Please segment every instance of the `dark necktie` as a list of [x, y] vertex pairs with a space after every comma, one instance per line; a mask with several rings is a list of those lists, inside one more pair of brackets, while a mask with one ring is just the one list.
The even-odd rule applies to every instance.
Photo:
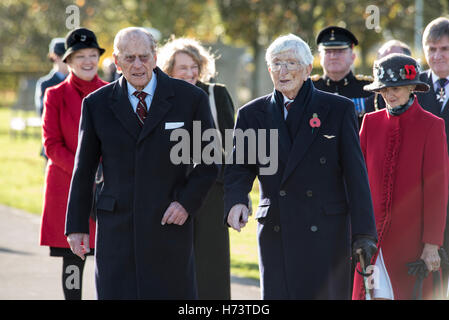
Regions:
[[438, 81], [436, 96], [437, 100], [440, 104], [440, 106], [441, 108], [446, 97], [445, 87], [449, 80], [445, 78], [440, 78], [442, 79], [438, 79], [437, 83]]
[[289, 112], [292, 106], [293, 101], [288, 101], [284, 103], [284, 105], [288, 113], [286, 119], [285, 117], [286, 124], [289, 134], [291, 140], [295, 139], [294, 138], [293, 125], [293, 115], [290, 115], [290, 112]]
[[147, 116], [147, 106], [145, 100], [147, 93], [146, 93], [142, 91], [135, 91], [134, 94], [139, 100], [138, 105], [137, 103], [136, 113], [139, 121], [139, 125], [142, 126], [143, 126], [144, 123]]

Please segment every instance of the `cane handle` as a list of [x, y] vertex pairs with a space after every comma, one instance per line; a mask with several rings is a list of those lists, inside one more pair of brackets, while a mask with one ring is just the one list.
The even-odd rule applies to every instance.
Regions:
[[358, 248], [356, 251], [356, 253], [359, 257], [360, 265], [362, 269], [363, 272], [365, 272], [365, 267], [366, 267], [364, 259], [362, 252], [363, 252], [361, 248]]

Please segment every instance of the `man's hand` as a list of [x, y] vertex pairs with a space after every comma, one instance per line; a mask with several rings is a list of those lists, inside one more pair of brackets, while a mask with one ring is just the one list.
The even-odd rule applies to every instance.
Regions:
[[240, 204], [235, 204], [231, 209], [228, 215], [227, 222], [233, 229], [239, 232], [240, 232], [243, 227], [247, 224], [248, 220], [249, 211], [246, 205]]
[[183, 225], [189, 216], [188, 212], [185, 209], [179, 202], [173, 201], [169, 206], [165, 212], [161, 221], [161, 225], [170, 224]]
[[89, 234], [81, 233], [72, 233], [67, 236], [67, 240], [73, 253], [80, 257], [83, 261], [85, 258], [84, 254], [86, 254], [90, 252], [89, 239]]
[[352, 254], [352, 258], [354, 262], [354, 263], [361, 262], [360, 260], [359, 253], [361, 250], [361, 254], [364, 261], [363, 261], [365, 265], [363, 267], [367, 267], [370, 265], [372, 258], [375, 254], [377, 251], [377, 247], [375, 241], [374, 241], [369, 237], [359, 236], [353, 243]]

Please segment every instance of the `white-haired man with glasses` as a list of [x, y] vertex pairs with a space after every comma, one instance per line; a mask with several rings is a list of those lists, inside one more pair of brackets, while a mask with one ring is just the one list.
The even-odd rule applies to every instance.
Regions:
[[267, 165], [257, 161], [253, 163], [245, 158], [243, 162], [236, 161], [236, 153], [248, 155], [255, 146], [263, 145], [261, 141], [244, 145], [245, 150], [234, 149], [233, 164], [227, 166], [225, 173], [225, 219], [229, 226], [240, 232], [248, 220], [247, 195], [256, 176], [259, 180], [260, 192], [259, 206], [255, 217], [258, 222], [259, 267], [261, 275], [262, 299], [350, 299], [351, 250], [361, 249], [366, 262], [370, 260], [376, 249], [376, 231], [366, 169], [360, 148], [354, 104], [349, 99], [316, 90], [310, 78], [313, 58], [309, 46], [297, 36], [291, 34], [276, 39], [267, 49], [266, 60], [275, 91], [270, 94], [253, 100], [239, 110], [235, 129], [255, 131], [258, 140], [264, 135], [258, 135], [259, 130], [277, 130], [278, 138], [273, 144], [265, 137], [267, 154], [278, 148], [278, 171], [271, 175], [264, 175], [259, 170]]

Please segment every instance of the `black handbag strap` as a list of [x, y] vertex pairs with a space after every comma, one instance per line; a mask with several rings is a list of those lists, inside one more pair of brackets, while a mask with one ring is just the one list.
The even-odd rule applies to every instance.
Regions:
[[413, 290], [413, 294], [412, 299], [415, 300], [422, 300], [422, 296], [423, 282], [424, 277], [421, 273], [417, 275], [417, 278], [415, 282]]
[[[413, 294], [412, 299], [415, 300], [422, 300], [423, 280], [427, 277], [429, 273], [425, 264], [423, 260], [418, 261], [413, 263], [407, 264], [410, 269], [412, 265], [417, 267], [416, 272], [415, 270], [416, 279], [413, 290]], [[432, 272], [433, 288], [433, 299], [438, 299], [442, 298], [441, 282], [440, 271], [436, 272]], [[447, 268], [448, 262], [447, 256], [443, 249], [440, 249], [444, 251], [439, 252], [442, 261], [441, 264], [441, 268]]]
[[441, 293], [442, 295], [441, 288], [441, 283], [440, 272], [438, 271], [432, 273], [433, 277], [433, 298], [436, 300], [441, 298]]

